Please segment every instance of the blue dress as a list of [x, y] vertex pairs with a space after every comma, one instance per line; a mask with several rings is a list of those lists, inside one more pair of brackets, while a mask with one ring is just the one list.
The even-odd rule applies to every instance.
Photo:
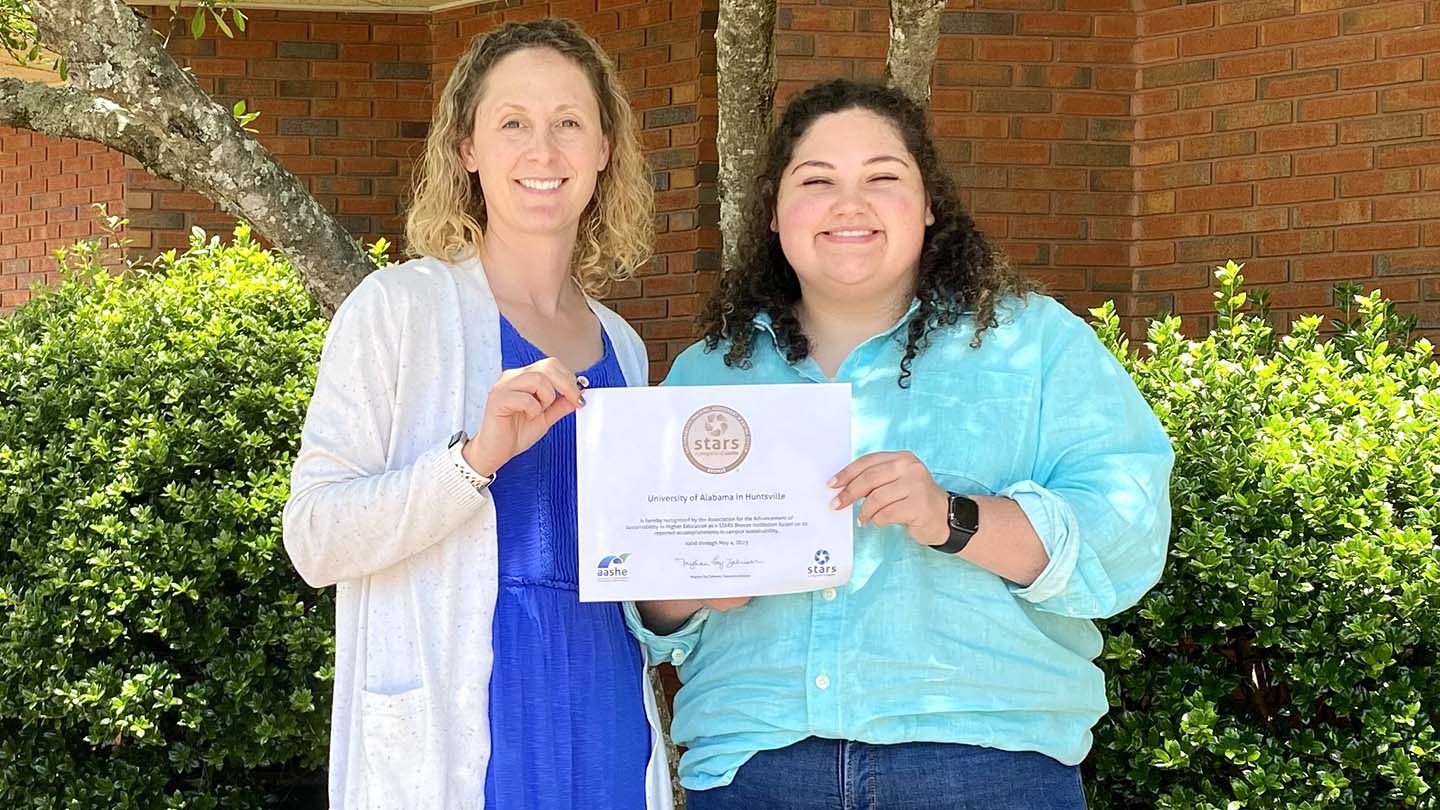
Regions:
[[[558, 422], [539, 442], [501, 467], [491, 488], [496, 508], [499, 561], [499, 589], [493, 624], [494, 665], [490, 686], [490, 724], [492, 747], [485, 786], [486, 810], [644, 810], [645, 776], [651, 748], [651, 734], [643, 705], [643, 664], [638, 644], [628, 632], [618, 603], [579, 603], [578, 594], [575, 420], [573, 414]], [[507, 370], [531, 364], [545, 357], [501, 316], [502, 365]], [[603, 359], [581, 373], [595, 387], [620, 387], [626, 384], [609, 336], [605, 334]]]

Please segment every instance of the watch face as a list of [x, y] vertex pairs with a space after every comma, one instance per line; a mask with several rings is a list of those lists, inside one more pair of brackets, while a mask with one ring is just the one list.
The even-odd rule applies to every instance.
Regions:
[[958, 495], [952, 495], [950, 507], [950, 526], [955, 529], [972, 533], [978, 530], [978, 505], [973, 499]]

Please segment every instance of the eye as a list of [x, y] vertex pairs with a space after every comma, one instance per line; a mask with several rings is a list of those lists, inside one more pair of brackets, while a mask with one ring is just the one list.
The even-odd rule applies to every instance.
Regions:
[[894, 181], [900, 179], [894, 175], [878, 175], [870, 178], [871, 182], [880, 181]]
[[576, 119], [564, 119], [558, 123], [563, 128], [577, 128], [581, 125]]
[[519, 129], [522, 125], [520, 121], [515, 119], [510, 119], [501, 124], [501, 129]]
[[801, 186], [822, 185], [827, 185], [831, 184], [830, 178], [821, 177], [812, 177], [801, 182]]

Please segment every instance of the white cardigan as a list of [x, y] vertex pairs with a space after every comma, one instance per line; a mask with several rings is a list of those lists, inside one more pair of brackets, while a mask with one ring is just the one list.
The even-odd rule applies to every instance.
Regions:
[[[284, 512], [284, 545], [297, 571], [313, 587], [336, 585], [336, 650], [329, 789], [331, 810], [481, 810], [490, 749], [488, 694], [493, 657], [491, 630], [498, 585], [495, 511], [492, 500], [463, 479], [447, 455], [447, 440], [457, 430], [477, 431], [489, 390], [502, 371], [497, 307], [477, 258], [457, 265], [426, 258], [371, 273], [341, 305], [329, 329]], [[619, 316], [591, 300], [630, 386], [647, 384], [648, 368], [643, 342]], [[653, 693], [642, 671], [645, 704], [652, 731], [652, 751], [647, 774], [647, 810], [669, 810], [672, 801], [669, 773]]]

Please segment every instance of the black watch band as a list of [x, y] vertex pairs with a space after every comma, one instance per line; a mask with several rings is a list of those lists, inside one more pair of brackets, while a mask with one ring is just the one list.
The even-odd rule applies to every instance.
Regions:
[[978, 504], [971, 498], [954, 493], [948, 493], [949, 501], [947, 521], [950, 529], [949, 537], [945, 543], [931, 548], [943, 553], [954, 554], [964, 549], [979, 529], [979, 513]]

